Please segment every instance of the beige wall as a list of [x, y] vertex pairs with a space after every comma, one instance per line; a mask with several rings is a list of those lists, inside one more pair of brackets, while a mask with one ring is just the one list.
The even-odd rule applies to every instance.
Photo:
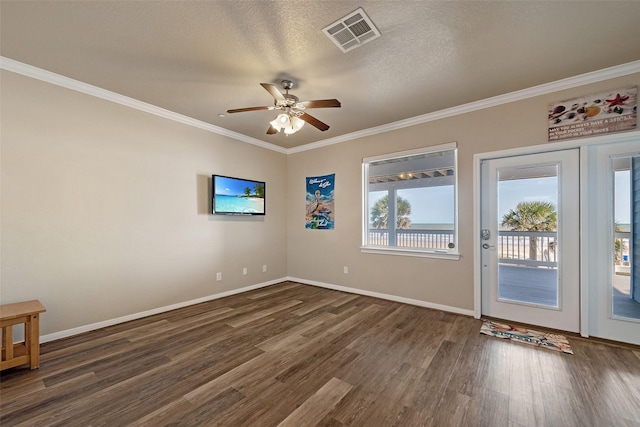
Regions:
[[[627, 86], [640, 85], [640, 73], [620, 78], [499, 106], [326, 147], [288, 155], [288, 271], [290, 276], [308, 281], [343, 286], [467, 310], [473, 310], [473, 217], [473, 158], [474, 154], [547, 143], [547, 107], [549, 103]], [[457, 261], [364, 253], [360, 252], [362, 215], [361, 176], [361, 160], [365, 157], [445, 143], [454, 141], [458, 142], [459, 210], [459, 244], [461, 259]], [[308, 230], [304, 228], [305, 177], [336, 173], [335, 206], [335, 229], [330, 231]], [[349, 266], [349, 275], [343, 273], [343, 266]]]
[[[473, 154], [546, 143], [546, 110], [549, 102], [640, 84], [640, 74], [633, 75], [419, 125], [288, 156], [36, 80], [1, 71], [1, 242], [0, 299], [3, 303], [39, 298], [49, 310], [43, 315], [42, 334], [50, 334], [200, 298], [290, 276], [309, 281], [392, 295], [467, 310], [473, 310]], [[459, 242], [462, 258], [457, 261], [361, 253], [361, 158], [453, 141], [459, 142]], [[241, 218], [209, 215], [209, 178], [212, 172], [267, 181], [267, 215], [263, 218]], [[336, 174], [336, 228], [330, 232], [304, 229], [305, 176]], [[223, 282], [215, 282], [215, 273], [223, 272]], [[268, 265], [268, 273], [261, 273], [262, 264]], [[242, 276], [242, 267], [249, 268], [248, 276]], [[343, 273], [343, 266], [349, 266], [349, 275]]]
[[[43, 315], [42, 334], [50, 334], [269, 281], [286, 276], [286, 155], [171, 121], [103, 100], [2, 70], [1, 79], [1, 261], [0, 294], [2, 303], [39, 299], [49, 310]], [[263, 217], [230, 217], [209, 215], [209, 182], [212, 172], [267, 181], [267, 215]], [[216, 272], [223, 272], [223, 281], [215, 282]], [[247, 267], [249, 274], [242, 276], [242, 267]], [[268, 265], [268, 272], [262, 273], [262, 264]]]

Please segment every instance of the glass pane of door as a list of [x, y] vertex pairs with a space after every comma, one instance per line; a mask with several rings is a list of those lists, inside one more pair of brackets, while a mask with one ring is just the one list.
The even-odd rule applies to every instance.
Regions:
[[[612, 158], [613, 184], [613, 228], [614, 242], [613, 240], [614, 265], [610, 291], [613, 317], [632, 319], [640, 319], [640, 290], [634, 286], [639, 286], [638, 272], [634, 271], [634, 246], [635, 246], [633, 236], [639, 234], [632, 231], [637, 227], [634, 220], [634, 206], [640, 202], [634, 199], [633, 193], [634, 181], [640, 182], [640, 157], [625, 156]], [[635, 169], [639, 170], [634, 173]]]
[[[587, 329], [582, 334], [640, 345], [640, 295], [634, 292], [640, 292], [640, 209], [640, 164], [634, 165], [640, 158], [640, 139], [636, 136], [621, 142], [605, 142], [585, 148], [585, 173], [582, 208], [586, 215], [581, 236], [581, 250], [584, 260], [582, 276], [588, 288], [585, 310], [588, 317]], [[638, 303], [632, 302], [636, 295]]]
[[545, 165], [536, 165], [528, 167], [511, 167], [497, 169], [498, 187], [498, 210], [497, 221], [498, 239], [497, 244], [498, 260], [498, 300], [558, 309], [559, 305], [558, 258], [559, 253], [558, 236], [558, 163]]

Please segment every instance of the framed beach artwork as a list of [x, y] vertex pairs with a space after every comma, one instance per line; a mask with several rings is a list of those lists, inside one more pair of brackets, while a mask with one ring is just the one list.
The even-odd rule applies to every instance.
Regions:
[[548, 141], [554, 141], [572, 138], [592, 136], [635, 129], [637, 125], [637, 86], [609, 91], [554, 103], [549, 105], [548, 114]]
[[334, 203], [335, 173], [329, 175], [310, 177], [306, 177], [306, 205], [305, 228], [310, 229], [334, 229]]

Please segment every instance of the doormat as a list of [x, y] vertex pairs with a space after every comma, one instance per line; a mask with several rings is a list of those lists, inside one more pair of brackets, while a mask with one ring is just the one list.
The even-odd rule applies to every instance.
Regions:
[[521, 327], [485, 320], [479, 333], [520, 342], [570, 354], [574, 354], [566, 337], [562, 335], [549, 333], [545, 333]]

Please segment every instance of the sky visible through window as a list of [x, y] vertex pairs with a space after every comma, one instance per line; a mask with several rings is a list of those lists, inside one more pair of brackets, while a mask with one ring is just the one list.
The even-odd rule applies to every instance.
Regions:
[[557, 176], [547, 177], [499, 181], [499, 197], [498, 218], [500, 222], [505, 214], [511, 210], [515, 210], [519, 202], [549, 202], [557, 209], [558, 204], [557, 195]]
[[[398, 190], [397, 194], [410, 202], [412, 212], [409, 217], [412, 224], [453, 224], [454, 212], [454, 203], [453, 186], [441, 186], [406, 190]], [[557, 177], [538, 178], [503, 181], [499, 182], [499, 197], [498, 218], [500, 219], [511, 209], [515, 209], [519, 201], [541, 201], [550, 202], [557, 207]], [[620, 224], [630, 224], [630, 171], [618, 171], [615, 175], [615, 221]], [[369, 208], [386, 195], [387, 191], [370, 192], [369, 203]]]
[[631, 211], [630, 206], [631, 194], [630, 183], [631, 183], [629, 170], [615, 171], [615, 180], [614, 184], [615, 190], [615, 220], [617, 224], [624, 225], [630, 224], [630, 215]]
[[[411, 206], [411, 214], [408, 216], [412, 224], [453, 224], [454, 220], [454, 186], [441, 186], [433, 187], [397, 190], [397, 194], [408, 201]], [[388, 194], [386, 191], [369, 192], [369, 208], [373, 207], [376, 202]]]

